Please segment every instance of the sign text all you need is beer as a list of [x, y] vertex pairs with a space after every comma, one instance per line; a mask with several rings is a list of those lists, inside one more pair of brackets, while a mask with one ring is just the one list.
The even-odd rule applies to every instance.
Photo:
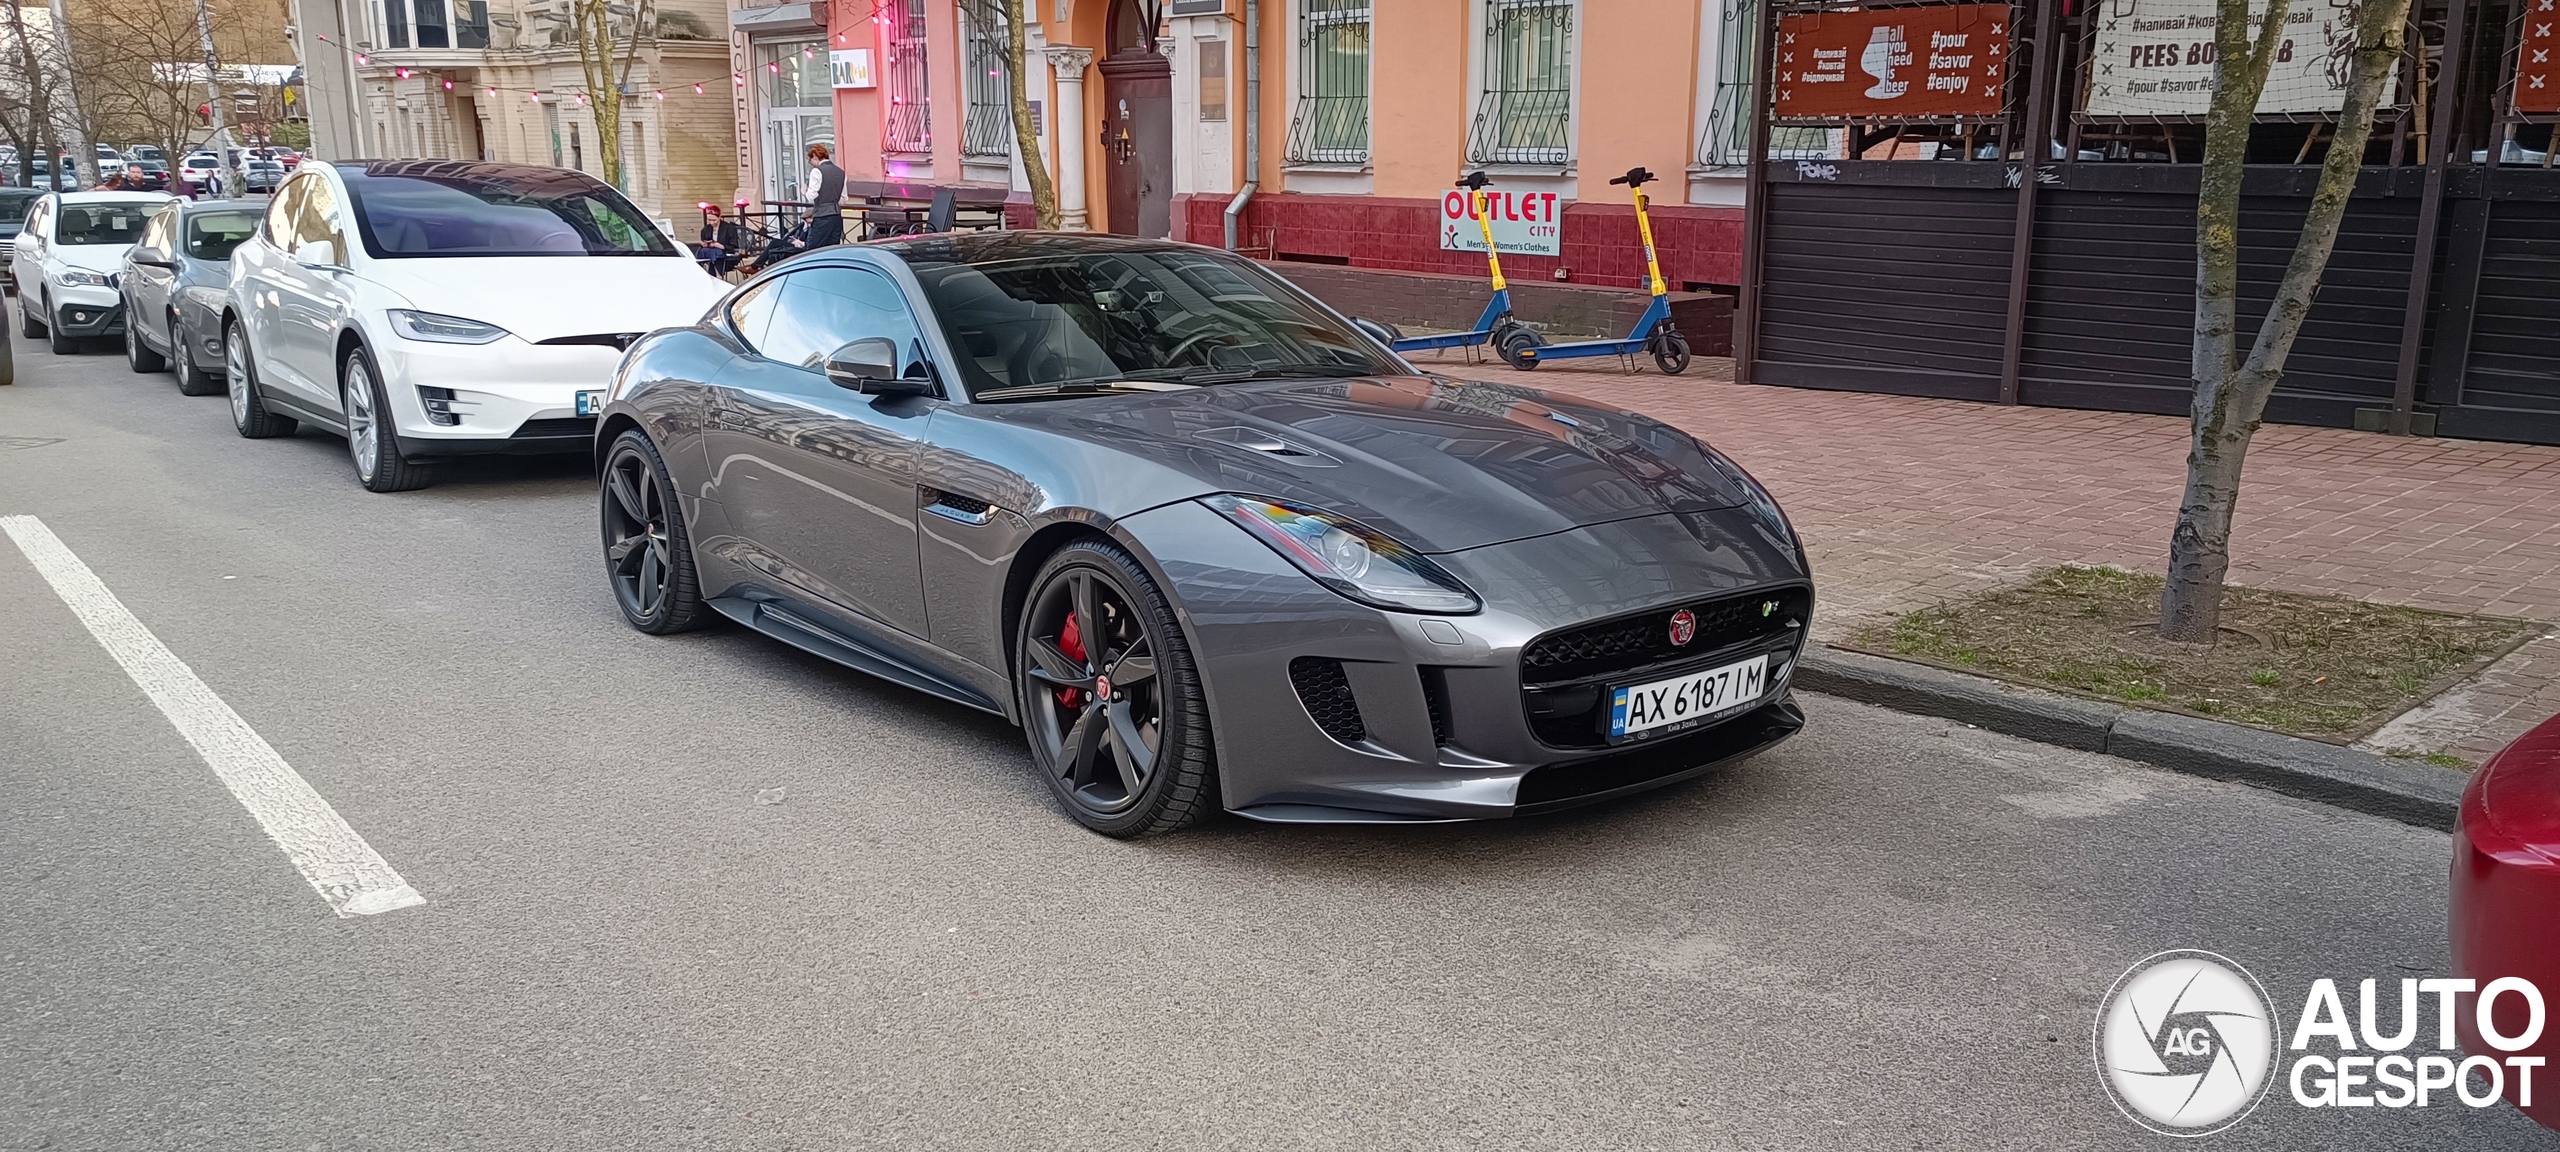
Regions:
[[1774, 114], [1779, 119], [1799, 120], [1850, 117], [1985, 117], [1999, 114], [2009, 70], [2011, 7], [2005, 4], [1963, 4], [1798, 14], [1781, 18], [1777, 32]]

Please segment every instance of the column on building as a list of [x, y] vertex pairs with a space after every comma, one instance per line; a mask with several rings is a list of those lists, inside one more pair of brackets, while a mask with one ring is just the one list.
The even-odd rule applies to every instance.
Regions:
[[1086, 144], [1084, 80], [1095, 53], [1090, 48], [1052, 45], [1043, 50], [1054, 76], [1056, 90], [1054, 135], [1057, 169], [1057, 193], [1062, 229], [1068, 231], [1089, 230], [1085, 153]]

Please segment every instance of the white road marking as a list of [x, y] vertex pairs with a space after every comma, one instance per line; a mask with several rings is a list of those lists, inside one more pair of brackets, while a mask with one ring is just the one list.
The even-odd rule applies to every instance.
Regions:
[[135, 617], [75, 554], [37, 517], [0, 515], [0, 525], [91, 633], [249, 811], [316, 891], [343, 917], [375, 914], [423, 904], [424, 900], [263, 738]]

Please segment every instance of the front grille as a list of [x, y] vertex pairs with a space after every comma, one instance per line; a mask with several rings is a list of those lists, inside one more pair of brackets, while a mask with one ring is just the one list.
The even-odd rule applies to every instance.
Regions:
[[1289, 667], [1291, 681], [1307, 712], [1321, 730], [1336, 740], [1347, 744], [1363, 740], [1366, 734], [1364, 721], [1340, 661], [1314, 657], [1299, 657], [1292, 660]]
[[584, 436], [593, 436], [597, 421], [592, 417], [570, 417], [566, 418], [544, 418], [527, 420], [512, 434], [512, 438], [524, 439], [529, 438]]
[[[1549, 634], [1532, 641], [1521, 653], [1523, 683], [1552, 683], [1623, 672], [1718, 649], [1785, 630], [1790, 620], [1800, 629], [1808, 624], [1812, 600], [1810, 588], [1798, 586], [1754, 591], [1607, 620]], [[1685, 646], [1671, 643], [1670, 626], [1674, 613], [1685, 608], [1697, 617], [1695, 636]]]
[[[1792, 650], [1803, 638], [1813, 601], [1809, 587], [1794, 586], [1757, 590], [1600, 621], [1542, 636], [1524, 648], [1521, 663], [1522, 698], [1528, 724], [1539, 741], [1554, 747], [1596, 747], [1607, 743], [1610, 688], [1747, 657], [1761, 650], [1776, 656]], [[1673, 645], [1669, 632], [1673, 615], [1684, 608], [1696, 617], [1696, 630], [1688, 645]]]

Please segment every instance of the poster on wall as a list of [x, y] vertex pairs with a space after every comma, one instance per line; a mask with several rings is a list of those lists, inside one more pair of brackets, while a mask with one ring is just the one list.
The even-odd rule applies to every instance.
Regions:
[[[2217, 0], [2099, 0], [2085, 112], [2096, 117], [2201, 116], [2208, 112], [2213, 88]], [[2347, 0], [2297, 0], [2287, 15], [2266, 85], [2256, 110], [2260, 114], [2334, 114], [2342, 109], [2352, 61], [2355, 9]], [[2251, 33], [2255, 36], [2267, 8], [2266, 0], [2251, 0]], [[2384, 107], [2394, 102], [2397, 74], [2387, 80], [2380, 101]]]
[[2517, 72], [2514, 90], [2515, 111], [2530, 114], [2560, 113], [2560, 0], [2527, 0], [2523, 27], [2520, 32]]
[[1780, 119], [1835, 119], [1845, 117], [1980, 117], [2000, 114], [2008, 68], [2010, 6], [2005, 4], [1961, 4], [1809, 13], [1782, 17], [1778, 29], [1774, 115]]
[[[1561, 256], [1560, 199], [1556, 193], [1512, 191], [1489, 188], [1484, 193], [1494, 243], [1501, 254]], [[1441, 196], [1438, 229], [1441, 250], [1484, 252], [1484, 229], [1475, 220], [1466, 191], [1452, 189]]]

